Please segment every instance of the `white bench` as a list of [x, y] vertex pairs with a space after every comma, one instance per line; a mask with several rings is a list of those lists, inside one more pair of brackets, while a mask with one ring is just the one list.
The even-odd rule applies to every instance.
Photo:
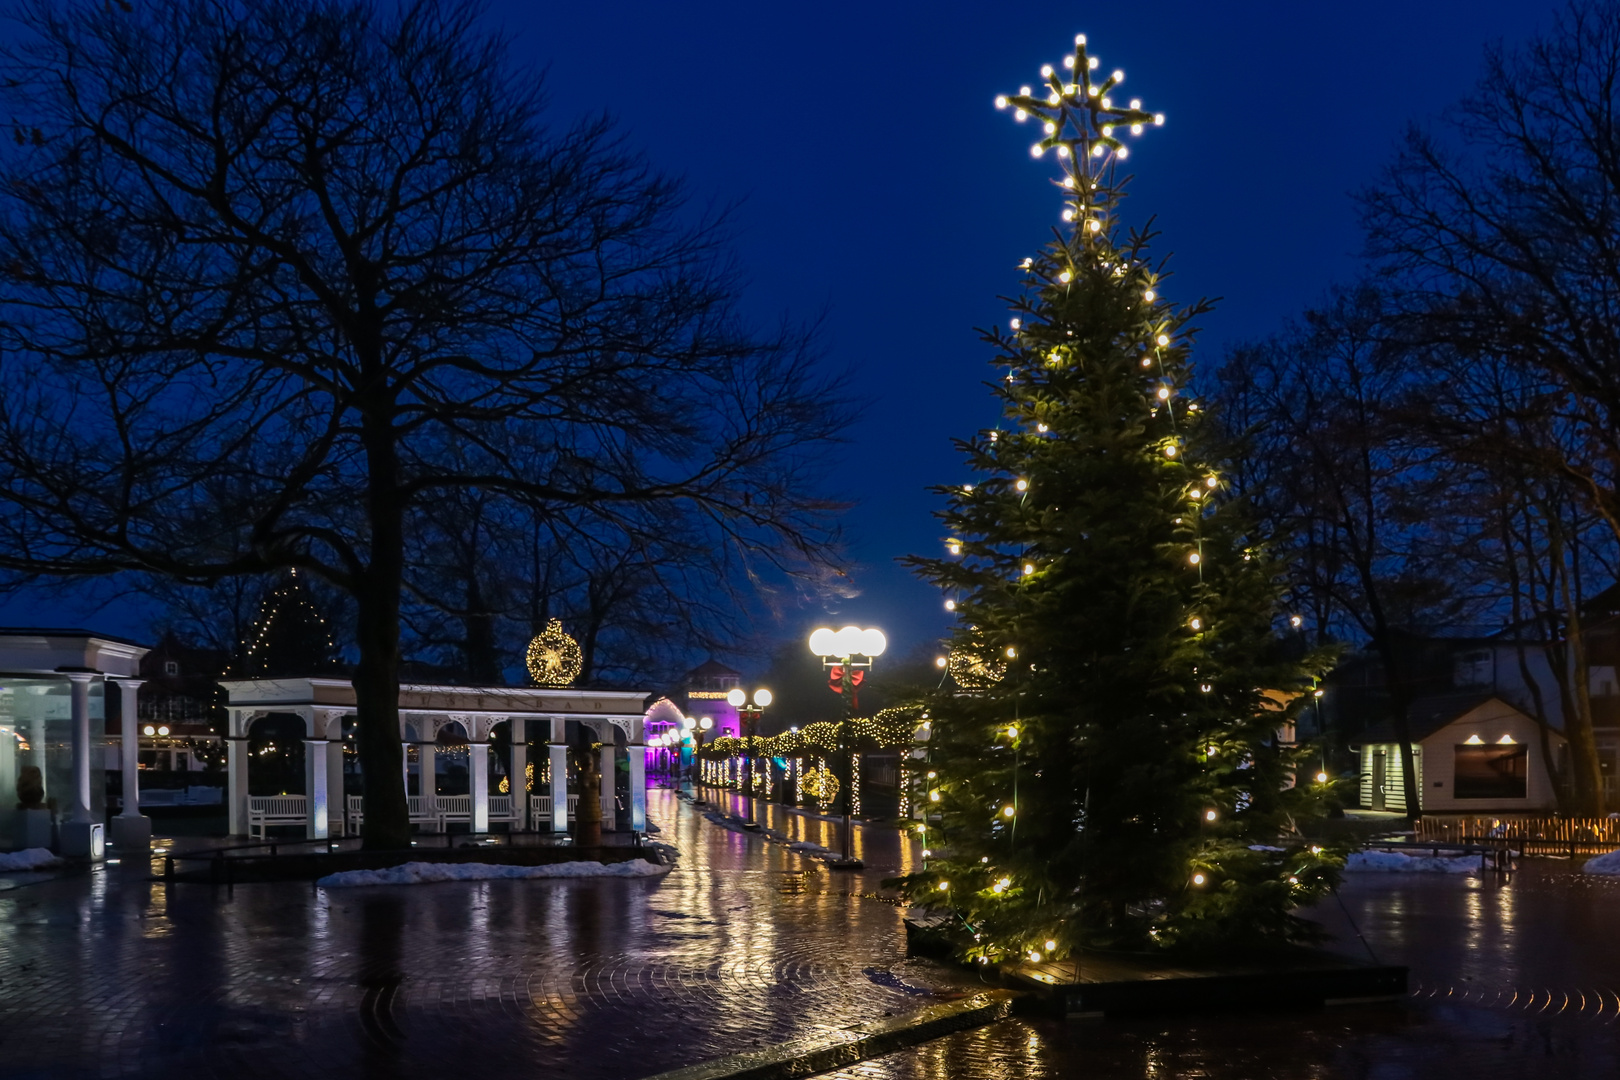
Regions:
[[501, 823], [516, 824], [522, 820], [522, 811], [513, 803], [520, 802], [510, 795], [490, 795], [488, 799], [488, 820], [490, 824]]
[[[552, 797], [530, 795], [530, 828], [539, 832], [541, 823], [550, 824], [552, 817]], [[604, 826], [611, 831], [617, 815], [617, 800], [613, 797], [603, 797], [601, 801]], [[577, 808], [580, 795], [570, 793], [567, 798], [568, 802], [568, 817], [570, 821], [577, 821]]]
[[[409, 823], [414, 824], [435, 826], [438, 831], [442, 831], [442, 821], [433, 797], [407, 796]], [[364, 797], [359, 795], [351, 795], [346, 797], [347, 824], [348, 835], [360, 835], [364, 819]]]
[[276, 796], [248, 796], [248, 836], [265, 840], [267, 827], [285, 825], [306, 826], [308, 819], [306, 796], [302, 795], [280, 795]]

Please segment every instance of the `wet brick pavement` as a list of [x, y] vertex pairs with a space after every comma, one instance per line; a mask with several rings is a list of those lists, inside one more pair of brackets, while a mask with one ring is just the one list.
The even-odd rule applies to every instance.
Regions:
[[[290, 883], [217, 888], [152, 881], [133, 865], [71, 875], [0, 875], [0, 1077], [11, 1080], [135, 1077], [513, 1077], [628, 1078], [918, 1007], [963, 987], [959, 972], [905, 957], [898, 908], [875, 897], [878, 881], [908, 867], [916, 852], [887, 830], [859, 830], [855, 845], [870, 867], [863, 875], [832, 875], [781, 845], [717, 826], [661, 791], [652, 797], [652, 817], [683, 853], [679, 867], [663, 880], [492, 882], [326, 892]], [[1415, 992], [1406, 1003], [1279, 1015], [1120, 1021], [1011, 1020], [828, 1074], [844, 1080], [1002, 1080], [1027, 1077], [1148, 1078], [1608, 1078], [1620, 1076], [1620, 882], [1582, 878], [1558, 863], [1530, 862], [1513, 877], [1360, 876], [1318, 914], [1346, 951], [1362, 950], [1357, 928], [1380, 959], [1412, 965]], [[836, 848], [836, 823], [774, 809], [766, 823], [794, 837]]]
[[1359, 1080], [1614, 1080], [1620, 1067], [1620, 881], [1579, 876], [1560, 860], [1529, 860], [1514, 875], [1480, 879], [1433, 875], [1352, 875], [1341, 892], [1343, 907], [1331, 901], [1312, 915], [1336, 934], [1335, 949], [1365, 955], [1357, 930], [1378, 959], [1411, 966], [1413, 994], [1404, 1003], [1255, 1016], [1211, 1015], [1145, 1020], [1015, 1020], [952, 1036], [826, 1075], [822, 1080], [1010, 1080], [1081, 1077], [1087, 1080], [1150, 1080], [1191, 1077], [1221, 1080], [1352, 1078]]
[[867, 874], [833, 876], [784, 846], [713, 825], [663, 791], [651, 796], [653, 819], [683, 854], [676, 869], [661, 880], [508, 881], [328, 891], [295, 884], [238, 885], [234, 890], [148, 880], [138, 867], [116, 867], [0, 890], [0, 1078], [67, 1080], [94, 1077], [640, 1077], [669, 1068], [918, 1007], [958, 977], [928, 962], [905, 958], [899, 909], [869, 895], [908, 858], [893, 832], [874, 839]]

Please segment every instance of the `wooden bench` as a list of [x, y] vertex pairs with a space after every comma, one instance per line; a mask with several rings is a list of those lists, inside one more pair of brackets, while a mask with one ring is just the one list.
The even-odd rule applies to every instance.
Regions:
[[[442, 821], [433, 797], [407, 796], [408, 817], [411, 824], [426, 826], [433, 825], [437, 831], [442, 831]], [[360, 835], [364, 819], [364, 797], [359, 795], [350, 795], [346, 799], [347, 834], [352, 835]]]
[[306, 826], [308, 819], [306, 796], [302, 795], [280, 795], [276, 796], [248, 796], [248, 835], [264, 841], [268, 827], [287, 825]]

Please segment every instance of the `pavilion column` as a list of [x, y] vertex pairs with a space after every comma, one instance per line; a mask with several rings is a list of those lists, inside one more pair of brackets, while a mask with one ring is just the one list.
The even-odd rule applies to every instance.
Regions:
[[248, 749], [246, 732], [249, 724], [245, 710], [230, 710], [229, 731], [227, 742], [227, 792], [230, 835], [241, 836], [247, 834], [246, 799], [249, 791], [248, 776]]
[[[469, 742], [470, 831], [474, 834], [485, 834], [489, 832], [488, 741]], [[475, 719], [468, 722], [476, 725]]]
[[552, 832], [556, 834], [566, 833], [568, 825], [567, 802], [567, 766], [566, 721], [559, 716], [551, 719], [551, 736], [548, 746], [550, 758], [550, 792], [552, 799], [552, 811], [551, 818]]
[[433, 817], [437, 791], [436, 764], [436, 756], [435, 745], [425, 742], [418, 745], [419, 789], [423, 799], [422, 805], [424, 814]]
[[[616, 753], [615, 740], [611, 733], [613, 725], [609, 725], [609, 733], [604, 736], [599, 748], [600, 794], [603, 827], [604, 831], [615, 831], [617, 825], [615, 806], [616, 780]], [[589, 797], [583, 793], [581, 797]]]
[[343, 727], [343, 713], [338, 710], [326, 713], [324, 725], [327, 742], [325, 759], [326, 783], [328, 802], [328, 836], [344, 836], [347, 831], [347, 803], [345, 793], [343, 766], [344, 758]]
[[138, 689], [143, 681], [138, 679], [122, 679], [117, 682], [120, 698], [121, 733], [120, 738], [120, 763], [122, 778], [123, 810], [112, 822], [112, 842], [122, 849], [150, 846], [151, 820], [139, 811], [138, 761], [140, 728], [138, 713]]
[[330, 741], [322, 736], [326, 734], [320, 722], [319, 715], [311, 711], [303, 715], [307, 736], [303, 741], [305, 752], [304, 756], [306, 812], [306, 836], [310, 839], [325, 839], [329, 837], [329, 798], [327, 749]]
[[[646, 749], [639, 739], [628, 746], [629, 762], [629, 792], [631, 804], [631, 829], [638, 833], [645, 833], [647, 829], [646, 806], [646, 783], [645, 779]], [[639, 728], [639, 720], [635, 723]]]
[[509, 786], [513, 811], [516, 821], [511, 824], [512, 831], [526, 831], [528, 826], [527, 755], [526, 717], [509, 717], [510, 755]]
[[102, 825], [93, 819], [90, 776], [91, 769], [90, 722], [89, 692], [91, 680], [99, 675], [91, 671], [64, 672], [71, 681], [70, 713], [73, 783], [71, 819], [61, 824], [60, 843], [62, 854], [99, 860], [103, 855]]

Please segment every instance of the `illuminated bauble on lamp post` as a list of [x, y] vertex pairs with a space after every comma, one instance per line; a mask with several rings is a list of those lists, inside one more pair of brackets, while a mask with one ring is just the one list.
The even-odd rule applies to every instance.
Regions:
[[560, 619], [551, 619], [542, 632], [534, 637], [528, 645], [525, 661], [528, 672], [537, 685], [549, 687], [566, 687], [573, 683], [582, 670], [582, 653], [577, 642], [565, 632]]
[[[858, 669], [870, 669], [876, 658], [886, 650], [886, 636], [874, 627], [865, 629], [850, 625], [834, 631], [829, 628], [819, 628], [810, 635], [808, 643], [811, 652], [821, 658], [825, 669], [835, 673], [837, 688], [843, 699], [843, 721], [839, 726], [839, 750], [844, 762], [846, 775], [853, 776], [853, 751], [848, 736], [854, 705], [854, 694]], [[853, 856], [850, 797], [846, 789], [839, 794], [843, 812], [842, 853], [840, 858], [827, 861], [830, 867], [838, 869], [862, 869], [864, 864]]]

